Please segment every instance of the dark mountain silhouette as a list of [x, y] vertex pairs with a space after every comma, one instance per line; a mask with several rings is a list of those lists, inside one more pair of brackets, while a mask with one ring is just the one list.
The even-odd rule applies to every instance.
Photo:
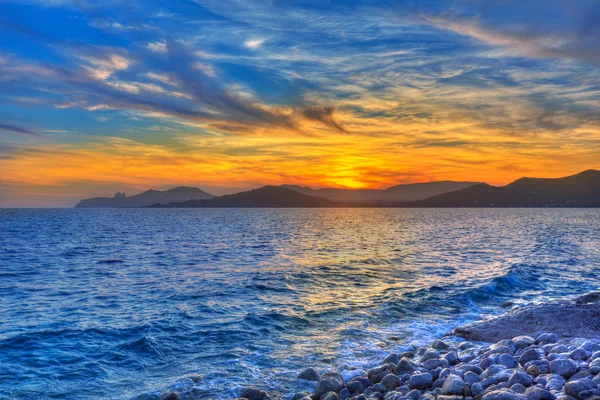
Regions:
[[414, 202], [410, 206], [423, 207], [543, 207], [549, 206], [560, 207], [600, 207], [600, 170], [588, 170], [577, 174], [561, 178], [548, 179], [540, 178], [521, 178], [508, 185], [501, 187], [496, 187], [485, 184], [480, 184], [456, 191], [435, 196], [422, 201]]
[[176, 202], [165, 205], [167, 206], [157, 205], [152, 206], [154, 207], [183, 208], [206, 207], [329, 207], [336, 206], [336, 203], [326, 199], [305, 195], [285, 187], [277, 186], [265, 186], [260, 188], [252, 190], [229, 195], [220, 196], [209, 200], [191, 200], [183, 202]]
[[128, 197], [123, 193], [117, 193], [111, 198], [94, 198], [82, 200], [76, 205], [76, 208], [109, 208], [132, 207], [143, 207], [159, 203], [164, 204], [175, 202], [181, 202], [194, 199], [210, 199], [216, 197], [198, 188], [190, 187], [177, 187], [164, 191], [160, 191], [151, 189], [139, 194]]
[[315, 189], [294, 185], [282, 185], [282, 186], [307, 195], [324, 198], [334, 201], [351, 204], [376, 205], [390, 204], [423, 200], [436, 195], [454, 191], [469, 187], [478, 184], [478, 182], [469, 182], [437, 181], [437, 182], [406, 184], [394, 186], [384, 190], [372, 189], [341, 189], [333, 188]]

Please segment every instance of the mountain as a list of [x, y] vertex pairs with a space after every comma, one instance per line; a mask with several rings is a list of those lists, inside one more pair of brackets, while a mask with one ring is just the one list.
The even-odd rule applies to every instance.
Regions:
[[466, 188], [478, 184], [477, 182], [436, 181], [436, 182], [397, 185], [384, 190], [372, 189], [339, 189], [333, 188], [315, 189], [294, 185], [282, 185], [282, 186], [296, 191], [303, 194], [349, 204], [359, 205], [374, 205], [391, 204], [417, 201], [426, 199], [433, 196]]
[[464, 189], [431, 197], [425, 200], [415, 202], [410, 206], [423, 207], [542, 207], [548, 206], [559, 207], [600, 207], [600, 170], [588, 170], [568, 177], [550, 179], [538, 178], [522, 178], [502, 187], [496, 187], [484, 184], [475, 185]]
[[149, 206], [155, 204], [165, 204], [173, 202], [181, 202], [196, 199], [201, 200], [214, 198], [215, 196], [197, 188], [191, 187], [177, 187], [164, 191], [152, 190], [152, 189], [136, 195], [126, 197], [124, 193], [117, 193], [111, 198], [105, 197], [86, 199], [80, 201], [75, 207], [78, 208], [110, 208], [133, 207], [140, 207]]
[[155, 205], [152, 207], [185, 208], [191, 208], [200, 207], [204, 208], [213, 207], [270, 207], [274, 208], [279, 207], [331, 207], [336, 206], [336, 203], [326, 199], [306, 195], [284, 187], [278, 186], [266, 186], [252, 190], [229, 195], [220, 196], [207, 200], [192, 200], [181, 202], [175, 202], [165, 205]]

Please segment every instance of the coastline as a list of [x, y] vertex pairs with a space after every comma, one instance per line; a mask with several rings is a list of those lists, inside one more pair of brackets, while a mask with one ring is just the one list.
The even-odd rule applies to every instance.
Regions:
[[[380, 364], [368, 370], [329, 371], [321, 373], [310, 366], [300, 373], [297, 378], [306, 381], [307, 390], [294, 395], [291, 400], [501, 400], [600, 400], [600, 292], [591, 292], [568, 300], [550, 301], [546, 303], [516, 307], [496, 317], [457, 327], [442, 338], [422, 347], [414, 342], [403, 354], [390, 353]], [[240, 393], [237, 400], [282, 400], [258, 388], [247, 388]], [[179, 398], [176, 393], [167, 393], [161, 400], [175, 400]]]

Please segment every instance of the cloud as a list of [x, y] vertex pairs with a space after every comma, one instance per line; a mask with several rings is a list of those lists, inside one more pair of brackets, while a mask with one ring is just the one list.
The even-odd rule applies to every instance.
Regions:
[[244, 46], [250, 49], [257, 49], [261, 47], [266, 40], [266, 38], [252, 38], [254, 39], [249, 39], [244, 42]]
[[31, 129], [14, 125], [6, 123], [0, 122], [0, 131], [19, 134], [29, 136], [40, 136], [40, 133]]
[[152, 43], [148, 43], [146, 47], [151, 51], [156, 53], [160, 53], [163, 54], [167, 52], [167, 44], [163, 42], [150, 42]]
[[340, 132], [348, 133], [344, 128], [335, 121], [334, 116], [336, 110], [332, 107], [311, 107], [306, 109], [302, 110], [302, 114], [305, 118], [323, 123], [323, 124]]
[[[505, 48], [514, 55], [533, 58], [550, 58], [583, 61], [600, 67], [600, 3], [594, 0], [582, 0], [578, 2], [569, 2], [562, 0], [549, 0], [539, 15], [528, 15], [527, 11], [531, 1], [518, 2], [514, 1], [499, 2], [485, 1], [474, 7], [475, 13], [471, 12], [467, 15], [447, 11], [439, 14], [423, 13], [413, 14], [413, 17], [419, 17], [424, 23], [440, 29], [452, 31], [463, 36], [467, 36], [489, 45]], [[503, 23], [498, 23], [493, 13], [504, 13], [520, 15], [527, 15], [527, 19], [518, 18], [508, 19]], [[553, 14], [549, 10], [556, 12], [556, 18], [552, 18]]]

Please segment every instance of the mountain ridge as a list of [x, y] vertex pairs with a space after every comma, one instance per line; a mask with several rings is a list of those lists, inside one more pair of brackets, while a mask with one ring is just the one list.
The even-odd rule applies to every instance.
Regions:
[[106, 197], [100, 197], [81, 200], [74, 208], [115, 208], [138, 207], [143, 207], [162, 202], [166, 203], [171, 202], [186, 201], [192, 199], [208, 199], [217, 197], [198, 188], [192, 187], [181, 186], [163, 191], [152, 189], [147, 190], [141, 193], [127, 197], [124, 193], [116, 193], [112, 198]]

